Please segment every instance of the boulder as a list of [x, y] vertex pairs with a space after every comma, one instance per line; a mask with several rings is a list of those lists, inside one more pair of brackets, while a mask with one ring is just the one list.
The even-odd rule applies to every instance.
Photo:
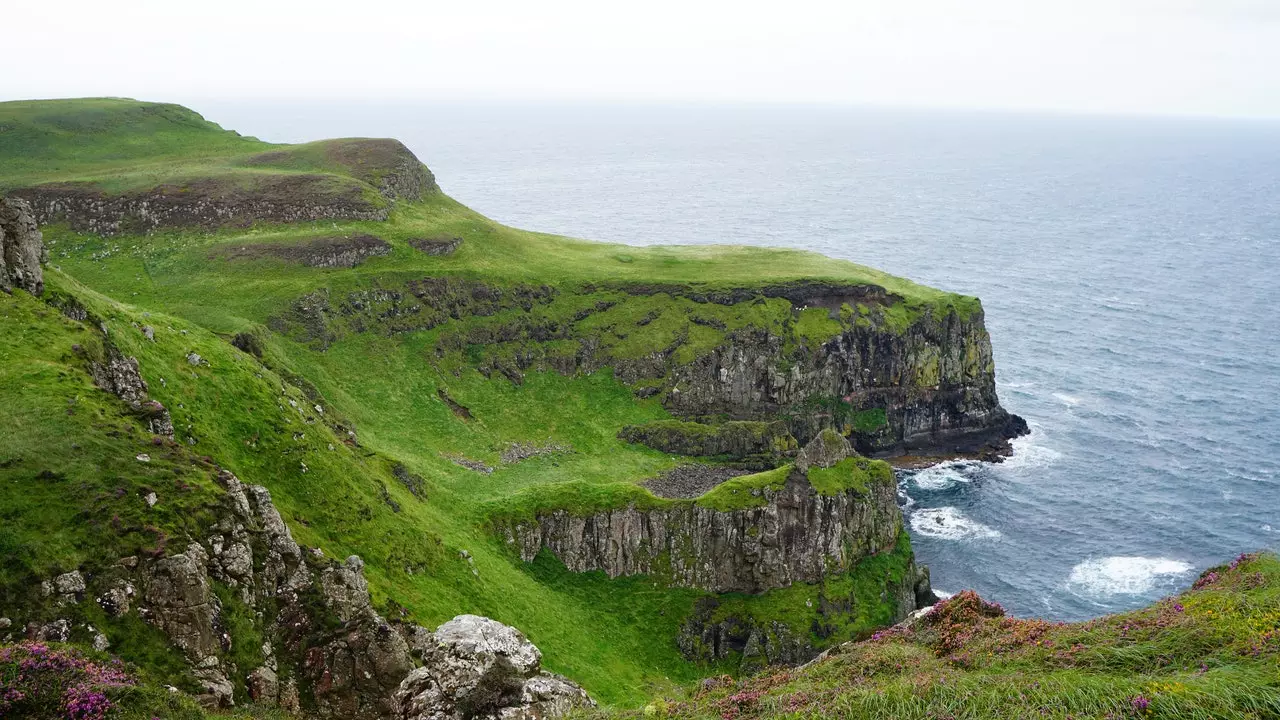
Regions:
[[851, 445], [847, 439], [832, 429], [824, 429], [806, 445], [797, 456], [795, 463], [795, 468], [803, 473], [812, 467], [825, 469], [833, 466], [845, 459], [855, 454]]
[[11, 197], [0, 199], [0, 289], [10, 293], [15, 289], [22, 289], [34, 295], [41, 295], [44, 288], [42, 264], [47, 262], [48, 255], [32, 209], [26, 201]]
[[437, 628], [430, 640], [419, 639], [424, 648], [424, 665], [412, 671], [401, 684], [394, 697], [394, 717], [398, 720], [470, 720], [474, 718], [535, 719], [562, 717], [576, 708], [595, 706], [593, 702], [581, 688], [564, 678], [541, 670], [541, 652], [516, 629], [488, 618], [472, 615], [461, 615]]

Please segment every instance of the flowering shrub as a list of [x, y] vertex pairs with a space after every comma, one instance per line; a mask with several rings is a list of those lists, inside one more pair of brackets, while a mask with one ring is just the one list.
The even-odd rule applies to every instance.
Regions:
[[19, 644], [0, 648], [0, 717], [11, 716], [57, 717], [67, 720], [104, 720], [114, 705], [108, 694], [114, 689], [133, 686], [137, 682], [123, 668], [118, 660], [106, 664], [88, 659], [73, 649], [55, 649], [38, 642], [24, 642]]

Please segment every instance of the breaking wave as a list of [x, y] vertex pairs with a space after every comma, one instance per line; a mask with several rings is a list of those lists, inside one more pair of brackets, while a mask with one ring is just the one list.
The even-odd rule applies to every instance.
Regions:
[[945, 462], [913, 472], [908, 476], [911, 483], [922, 490], [935, 491], [948, 489], [960, 484], [969, 483], [972, 479], [968, 473], [983, 467], [981, 462], [968, 460], [958, 460]]
[[910, 519], [910, 524], [913, 531], [925, 536], [950, 540], [967, 540], [1000, 538], [1001, 532], [963, 516], [956, 507], [946, 507], [921, 509], [913, 512]]
[[1167, 558], [1152, 558], [1137, 556], [1113, 556], [1105, 558], [1086, 560], [1076, 565], [1072, 570], [1068, 580], [1068, 588], [1079, 594], [1095, 597], [1104, 597], [1123, 594], [1136, 595], [1148, 593], [1155, 588], [1158, 582], [1169, 582], [1193, 570], [1193, 566], [1185, 562]]

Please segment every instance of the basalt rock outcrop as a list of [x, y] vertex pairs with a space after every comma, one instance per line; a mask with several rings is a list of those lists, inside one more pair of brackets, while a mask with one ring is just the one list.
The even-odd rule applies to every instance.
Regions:
[[0, 197], [0, 290], [11, 293], [15, 288], [24, 290], [34, 295], [42, 294], [44, 287], [42, 265], [48, 261], [48, 256], [36, 218], [29, 204], [18, 197]]
[[[583, 516], [562, 509], [545, 512], [532, 521], [522, 520], [500, 524], [499, 531], [525, 562], [534, 560], [545, 548], [574, 572], [603, 571], [611, 577], [652, 574], [674, 585], [716, 592], [758, 593], [800, 582], [815, 582], [851, 567], [865, 557], [894, 548], [903, 525], [892, 474], [869, 484], [864, 490], [851, 488], [828, 495], [817, 492], [803, 471], [793, 469], [780, 488], [765, 487], [751, 491], [758, 494], [758, 505], [724, 511], [692, 502], [676, 502], [653, 509], [640, 509], [633, 505]], [[832, 465], [844, 458], [826, 457]]]
[[[747, 330], [734, 335], [731, 341], [692, 362], [672, 368], [666, 404], [676, 414], [695, 417], [720, 414], [743, 419], [787, 418], [793, 433], [804, 441], [824, 427], [835, 427], [851, 433], [860, 452], [874, 455], [976, 453], [1005, 452], [1008, 439], [1027, 433], [1026, 422], [1002, 409], [997, 396], [991, 346], [980, 309], [963, 317], [955, 311], [939, 318], [929, 310], [900, 331], [876, 322], [856, 322], [812, 351], [789, 354], [783, 339], [763, 331]], [[858, 427], [858, 414], [871, 410], [883, 410], [885, 422], [879, 427]], [[817, 296], [809, 301], [822, 305], [824, 299]]]
[[539, 720], [564, 716], [573, 710], [596, 705], [581, 688], [564, 678], [541, 669], [541, 652], [517, 630], [485, 617], [461, 615], [441, 625], [434, 633], [418, 632], [413, 637], [413, 645], [424, 663], [404, 679], [394, 695], [394, 717], [398, 720], [469, 720], [473, 718], [512, 720]]
[[[147, 383], [141, 376], [137, 359], [131, 356], [125, 356], [107, 339], [100, 358], [90, 358], [87, 363], [87, 370], [97, 386], [121, 399], [146, 422], [149, 431], [156, 435], [173, 438], [175, 431], [169, 411], [159, 402], [149, 398]], [[67, 305], [74, 313], [79, 306]]]

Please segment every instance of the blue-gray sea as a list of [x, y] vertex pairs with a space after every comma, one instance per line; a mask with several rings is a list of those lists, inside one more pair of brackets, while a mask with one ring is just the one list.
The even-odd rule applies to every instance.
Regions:
[[1280, 541], [1280, 123], [1199, 119], [1120, 118], [817, 107], [724, 107], [551, 105], [484, 103], [302, 103], [276, 102], [192, 103], [214, 121], [272, 141], [298, 141], [341, 135], [398, 136], [432, 168], [446, 192], [488, 216], [518, 227], [624, 243], [729, 243], [806, 248], [982, 298], [995, 349], [1000, 399], [1034, 428], [1005, 464], [953, 463], [901, 476], [902, 496], [918, 556], [931, 567], [935, 586], [951, 593], [968, 587], [1022, 615], [1071, 620], [1136, 606], [1190, 584], [1199, 570]]

